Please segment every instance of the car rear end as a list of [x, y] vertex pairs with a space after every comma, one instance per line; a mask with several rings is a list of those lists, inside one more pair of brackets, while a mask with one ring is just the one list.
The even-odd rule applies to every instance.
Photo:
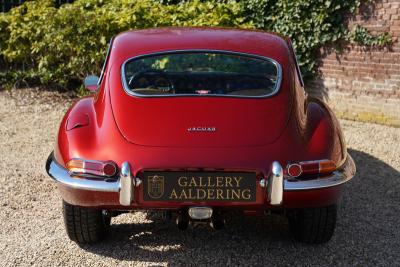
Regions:
[[[278, 37], [267, 35], [272, 41], [256, 39], [260, 44], [247, 47], [232, 42], [229, 49], [222, 49], [217, 38], [211, 38], [206, 50], [204, 43], [193, 43], [185, 48], [169, 44], [169, 49], [151, 49], [151, 41], [147, 51], [121, 56], [122, 52], [111, 52], [112, 65], [107, 68], [105, 77], [88, 116], [93, 121], [96, 135], [88, 144], [78, 140], [82, 134], [61, 131], [59, 138], [64, 140], [55, 155], [50, 157], [47, 165], [48, 173], [59, 182], [62, 195], [71, 210], [75, 207], [86, 207], [104, 212], [99, 218], [130, 210], [160, 210], [176, 214], [178, 227], [185, 228], [191, 222], [209, 222], [213, 225], [221, 225], [224, 214], [234, 210], [249, 214], [263, 214], [270, 211], [289, 212], [295, 234], [299, 240], [314, 243], [327, 241], [333, 232], [331, 223], [327, 234], [308, 240], [309, 236], [302, 237], [305, 220], [300, 218], [320, 215], [331, 218], [343, 184], [354, 175], [354, 163], [346, 152], [336, 120], [327, 106], [316, 100], [306, 100], [299, 81], [298, 68], [291, 52], [290, 44]], [[112, 47], [121, 47], [126, 36], [122, 35]], [[69, 147], [79, 141], [81, 149]], [[261, 44], [270, 44], [270, 51], [266, 50]], [[308, 213], [297, 212], [306, 209]], [[89, 127], [79, 131], [88, 131]]]

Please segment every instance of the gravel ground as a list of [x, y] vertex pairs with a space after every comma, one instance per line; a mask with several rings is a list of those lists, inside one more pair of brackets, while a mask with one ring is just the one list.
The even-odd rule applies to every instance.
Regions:
[[112, 219], [112, 235], [102, 244], [80, 247], [67, 239], [61, 214], [61, 199], [54, 184], [47, 176], [44, 169], [45, 160], [52, 148], [59, 122], [71, 101], [65, 94], [28, 89], [0, 93], [0, 266], [30, 265], [49, 266], [69, 266], [94, 265], [98, 266], [131, 265], [157, 266], [196, 265], [266, 265], [381, 266], [399, 266], [400, 244], [400, 156], [400, 128], [346, 121], [342, 123], [350, 153], [354, 158], [358, 167], [357, 175], [346, 187], [340, 206], [338, 225], [333, 239], [327, 244], [316, 246], [305, 245], [293, 241], [289, 233], [287, 220], [278, 216], [255, 219], [251, 217], [237, 218], [230, 221], [225, 230], [215, 231], [205, 228], [196, 228], [181, 232], [171, 223], [148, 220], [143, 213], [128, 214]]

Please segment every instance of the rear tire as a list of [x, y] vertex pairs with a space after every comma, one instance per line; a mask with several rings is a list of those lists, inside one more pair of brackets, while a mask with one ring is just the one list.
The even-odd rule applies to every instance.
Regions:
[[288, 214], [291, 232], [296, 240], [302, 242], [312, 244], [317, 244], [324, 243], [329, 241], [333, 235], [335, 228], [336, 224], [337, 212], [337, 206], [332, 204], [331, 206], [315, 208], [304, 209], [294, 210]]
[[63, 201], [63, 208], [64, 222], [67, 233], [70, 239], [80, 244], [91, 243], [99, 242], [105, 238], [109, 230], [110, 223], [111, 221], [111, 217], [103, 215], [102, 210], [80, 207], [69, 204]]

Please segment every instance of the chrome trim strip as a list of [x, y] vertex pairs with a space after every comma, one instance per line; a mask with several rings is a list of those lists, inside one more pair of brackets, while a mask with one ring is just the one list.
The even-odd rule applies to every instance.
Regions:
[[341, 168], [331, 174], [331, 175], [320, 178], [309, 180], [301, 180], [296, 178], [288, 177], [284, 181], [284, 191], [297, 191], [306, 190], [319, 189], [331, 187], [340, 185], [352, 179], [355, 174], [356, 170], [355, 164], [351, 156], [348, 153], [345, 162]]
[[119, 180], [115, 181], [109, 181], [103, 180], [87, 179], [77, 176], [71, 175], [68, 170], [58, 164], [53, 158], [51, 153], [47, 161], [46, 168], [48, 175], [58, 183], [65, 186], [75, 189], [104, 192], [114, 192], [118, 193], [120, 187]]
[[[199, 49], [190, 49], [186, 50], [169, 50], [151, 53], [135, 56], [125, 60], [121, 67], [121, 79], [124, 91], [129, 95], [136, 97], [143, 98], [168, 97], [188, 97], [192, 96], [201, 97], [218, 97], [241, 98], [267, 98], [276, 95], [279, 91], [281, 85], [282, 79], [282, 68], [280, 64], [275, 60], [271, 58], [259, 55], [233, 51], [225, 50]], [[259, 96], [241, 96], [237, 95], [215, 94], [208, 95], [190, 94], [183, 94], [175, 95], [177, 94], [165, 95], [142, 95], [132, 92], [129, 88], [125, 78], [125, 64], [129, 61], [144, 57], [150, 56], [154, 56], [166, 54], [183, 53], [190, 53], [190, 52], [194, 53], [199, 52], [206, 52], [228, 54], [251, 57], [260, 59], [268, 61], [272, 63], [276, 66], [277, 70], [277, 81], [274, 89], [272, 93], [267, 95]]]
[[283, 171], [282, 167], [279, 162], [275, 161], [272, 163], [272, 167], [270, 176], [268, 180], [267, 190], [268, 196], [268, 200], [271, 205], [281, 205], [283, 201]]
[[299, 65], [296, 52], [293, 46], [291, 41], [290, 40], [288, 41], [289, 47], [290, 49], [294, 58], [296, 67], [296, 71], [298, 76], [301, 87], [305, 88], [304, 87], [304, 82], [303, 78]]
[[102, 81], [104, 77], [104, 74], [107, 63], [108, 63], [111, 51], [114, 39], [115, 36], [113, 36], [110, 41], [108, 46], [106, 55], [105, 60], [103, 64], [99, 80], [98, 81], [97, 85], [100, 86]]

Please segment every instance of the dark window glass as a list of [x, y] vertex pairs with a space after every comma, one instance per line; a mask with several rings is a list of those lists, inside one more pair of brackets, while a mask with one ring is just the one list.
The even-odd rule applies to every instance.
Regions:
[[276, 92], [280, 79], [279, 75], [280, 71], [278, 63], [272, 60], [265, 58], [234, 53], [210, 52], [177, 52], [171, 53], [158, 54], [135, 58], [128, 61], [124, 64], [123, 75], [126, 90], [136, 95], [145, 96], [192, 95], [217, 95], [240, 96], [248, 96], [253, 97], [270, 95]]

